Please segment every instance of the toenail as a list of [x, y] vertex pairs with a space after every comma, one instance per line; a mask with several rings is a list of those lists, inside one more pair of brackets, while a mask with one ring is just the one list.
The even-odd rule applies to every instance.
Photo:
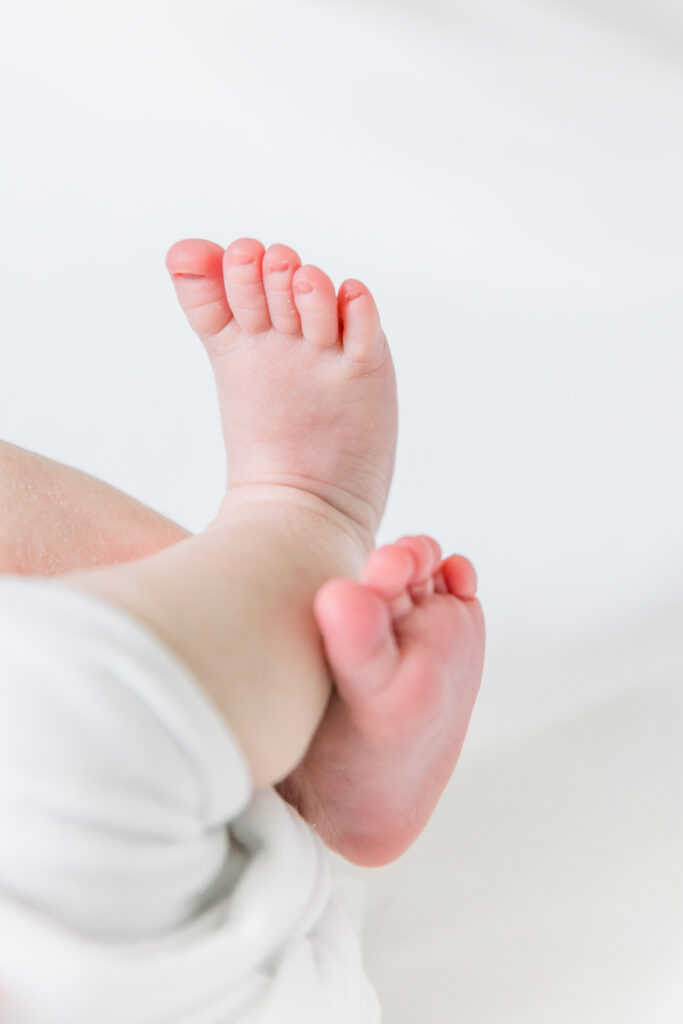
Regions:
[[290, 268], [290, 262], [286, 260], [282, 260], [271, 263], [269, 268], [271, 272], [281, 272], [285, 271]]
[[229, 258], [233, 264], [244, 265], [255, 262], [255, 257], [249, 254], [237, 252], [231, 252]]
[[294, 289], [298, 294], [307, 294], [313, 291], [314, 289], [313, 285], [309, 282], [305, 280], [295, 282]]
[[348, 289], [345, 293], [345, 298], [348, 303], [359, 297], [363, 294], [363, 291], [359, 289]]

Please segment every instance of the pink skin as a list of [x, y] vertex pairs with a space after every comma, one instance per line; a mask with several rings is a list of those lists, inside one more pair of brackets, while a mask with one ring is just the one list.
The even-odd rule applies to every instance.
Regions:
[[429, 537], [410, 537], [370, 553], [360, 583], [338, 578], [323, 585], [315, 600], [315, 613], [336, 687], [322, 721], [302, 763], [277, 789], [316, 829], [326, 843], [350, 861], [368, 867], [382, 866], [398, 858], [421, 834], [456, 766], [479, 688], [483, 669], [485, 630], [481, 607], [476, 598], [476, 574], [470, 562], [459, 554], [442, 561], [438, 544]]
[[[377, 866], [394, 860], [411, 845], [427, 823], [457, 763], [481, 679], [484, 647], [484, 625], [472, 565], [459, 555], [442, 562], [439, 547], [431, 538], [413, 537], [372, 552], [393, 469], [397, 420], [395, 382], [391, 358], [372, 295], [360, 281], [346, 280], [336, 294], [332, 280], [317, 267], [302, 264], [296, 252], [283, 244], [265, 247], [255, 239], [242, 238], [224, 250], [215, 243], [194, 239], [175, 243], [166, 261], [184, 313], [207, 350], [216, 378], [228, 463], [227, 506], [254, 483], [287, 492], [291, 500], [316, 501], [321, 514], [340, 525], [365, 563], [361, 582], [337, 578], [325, 584], [316, 597], [314, 611], [335, 685], [321, 723], [300, 765], [277, 788], [332, 848], [354, 863]], [[347, 564], [337, 574], [353, 575]]]
[[353, 279], [344, 281], [337, 296], [332, 280], [316, 266], [304, 265], [294, 250], [278, 243], [266, 249], [259, 241], [243, 237], [224, 250], [215, 243], [191, 238], [173, 245], [166, 260], [180, 304], [208, 354], [216, 380], [228, 464], [227, 499], [235, 499], [235, 489], [252, 484], [286, 486], [292, 491], [312, 495], [344, 515], [346, 528], [355, 534], [364, 554], [371, 548], [387, 495], [393, 467], [397, 417], [395, 381], [391, 357], [374, 300], [365, 285]]

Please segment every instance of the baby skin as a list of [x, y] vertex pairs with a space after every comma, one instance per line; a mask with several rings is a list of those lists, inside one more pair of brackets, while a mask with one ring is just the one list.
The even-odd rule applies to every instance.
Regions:
[[313, 608], [335, 685], [322, 720], [301, 763], [277, 788], [332, 848], [355, 863], [373, 867], [395, 860], [421, 833], [457, 763], [481, 679], [484, 649], [484, 625], [472, 565], [459, 555], [443, 561], [437, 542], [425, 537], [406, 538], [395, 545], [371, 551], [392, 477], [397, 431], [397, 401], [392, 360], [374, 300], [362, 282], [346, 279], [336, 295], [333, 283], [318, 267], [302, 265], [297, 252], [281, 244], [265, 248], [253, 239], [240, 239], [227, 248], [194, 239], [175, 244], [166, 260], [181, 305], [208, 353], [216, 379], [228, 461], [227, 505], [240, 501], [254, 484], [288, 488], [290, 501], [322, 499], [321, 515], [331, 513], [355, 539], [365, 561], [360, 582], [340, 578], [326, 583], [318, 592]]
[[[213, 243], [191, 239], [174, 245], [166, 260], [180, 303], [207, 351], [215, 375], [227, 454], [227, 491], [216, 520], [197, 538], [184, 539], [183, 531], [152, 513], [145, 534], [144, 512], [112, 497], [112, 518], [134, 518], [137, 543], [130, 554], [112, 548], [111, 563], [136, 558], [130, 566], [76, 574], [74, 584], [123, 605], [158, 631], [193, 668], [243, 741], [257, 784], [274, 784], [330, 847], [355, 863], [374, 867], [398, 858], [423, 830], [457, 762], [482, 676], [485, 628], [471, 564], [459, 555], [443, 560], [436, 542], [426, 537], [406, 538], [388, 547], [372, 550], [392, 475], [396, 436], [396, 396], [392, 361], [371, 294], [359, 281], [345, 281], [338, 293], [322, 270], [302, 264], [293, 249], [240, 238], [225, 250]], [[290, 714], [292, 750], [268, 763], [277, 733], [264, 728], [247, 705], [261, 701], [258, 719], [278, 725]], [[106, 554], [53, 558], [54, 569], [27, 564], [9, 571], [60, 572], [106, 563]], [[225, 675], [245, 679], [252, 670], [251, 695], [225, 696]], [[268, 643], [256, 632], [251, 648], [247, 625], [260, 616]], [[269, 693], [257, 688], [265, 677], [276, 679]], [[301, 679], [310, 690], [288, 700]], [[104, 507], [103, 485], [98, 485], [97, 507]], [[63, 486], [86, 487], [82, 476]], [[233, 584], [227, 602], [223, 577]], [[224, 622], [236, 622], [232, 637]]]

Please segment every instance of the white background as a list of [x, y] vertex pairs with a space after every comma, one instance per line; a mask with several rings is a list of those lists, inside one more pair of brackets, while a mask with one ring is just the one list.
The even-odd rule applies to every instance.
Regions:
[[216, 402], [205, 356], [180, 314], [164, 266], [165, 251], [178, 237], [207, 237], [226, 244], [243, 234], [291, 245], [335, 280], [360, 276], [374, 292], [395, 355], [402, 413], [396, 477], [380, 539], [424, 531], [475, 561], [490, 634], [485, 682], [462, 763], [426, 834], [399, 864], [373, 874], [366, 932], [368, 962], [391, 1022], [679, 1022], [683, 1018], [681, 892], [683, 589], [683, 289], [683, 8], [674, 0], [360, 0], [94, 4], [5, 2], [0, 13], [2, 300], [0, 436], [99, 475], [194, 530], [212, 516], [221, 493], [223, 466]]

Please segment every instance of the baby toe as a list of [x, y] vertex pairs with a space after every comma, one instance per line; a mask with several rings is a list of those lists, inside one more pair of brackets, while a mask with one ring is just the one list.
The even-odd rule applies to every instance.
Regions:
[[213, 242], [200, 239], [185, 239], [174, 244], [167, 254], [166, 263], [180, 304], [192, 328], [203, 342], [221, 332], [233, 318], [225, 290], [222, 265], [224, 251], [221, 246]]
[[434, 540], [423, 535], [402, 538], [396, 543], [402, 548], [410, 551], [416, 563], [415, 572], [409, 586], [410, 594], [415, 601], [425, 600], [434, 594], [434, 574], [438, 571], [440, 559], [440, 549]]
[[455, 554], [449, 557], [442, 563], [441, 570], [449, 593], [463, 600], [470, 600], [476, 597], [478, 580], [476, 572], [470, 561], [463, 556]]
[[326, 655], [342, 697], [351, 705], [364, 704], [368, 696], [385, 686], [391, 679], [398, 659], [398, 651], [387, 606], [378, 595], [368, 588], [351, 580], [335, 579], [326, 583], [317, 593], [314, 604], [314, 613], [324, 641]]
[[292, 283], [294, 275], [301, 265], [301, 260], [294, 250], [284, 245], [274, 244], [267, 249], [263, 259], [263, 280], [272, 326], [281, 334], [295, 336], [301, 333], [301, 321], [293, 296]]
[[262, 262], [265, 250], [259, 241], [249, 238], [242, 238], [233, 242], [225, 251], [223, 262], [226, 294], [236, 320], [242, 330], [250, 334], [262, 333], [270, 328], [271, 324], [262, 275]]
[[343, 326], [343, 344], [344, 352], [348, 359], [364, 368], [371, 369], [378, 365], [385, 352], [386, 340], [380, 325], [379, 313], [371, 293], [363, 283], [354, 279], [348, 279], [340, 287], [338, 300], [339, 316]]
[[362, 582], [385, 600], [394, 619], [398, 618], [408, 613], [414, 605], [407, 587], [415, 575], [415, 562], [411, 552], [396, 545], [388, 545], [374, 550], [368, 555], [361, 578]]
[[339, 344], [339, 328], [336, 295], [333, 283], [325, 273], [315, 266], [305, 265], [296, 270], [293, 279], [294, 300], [300, 317], [302, 333], [308, 342], [321, 349], [335, 349]]

